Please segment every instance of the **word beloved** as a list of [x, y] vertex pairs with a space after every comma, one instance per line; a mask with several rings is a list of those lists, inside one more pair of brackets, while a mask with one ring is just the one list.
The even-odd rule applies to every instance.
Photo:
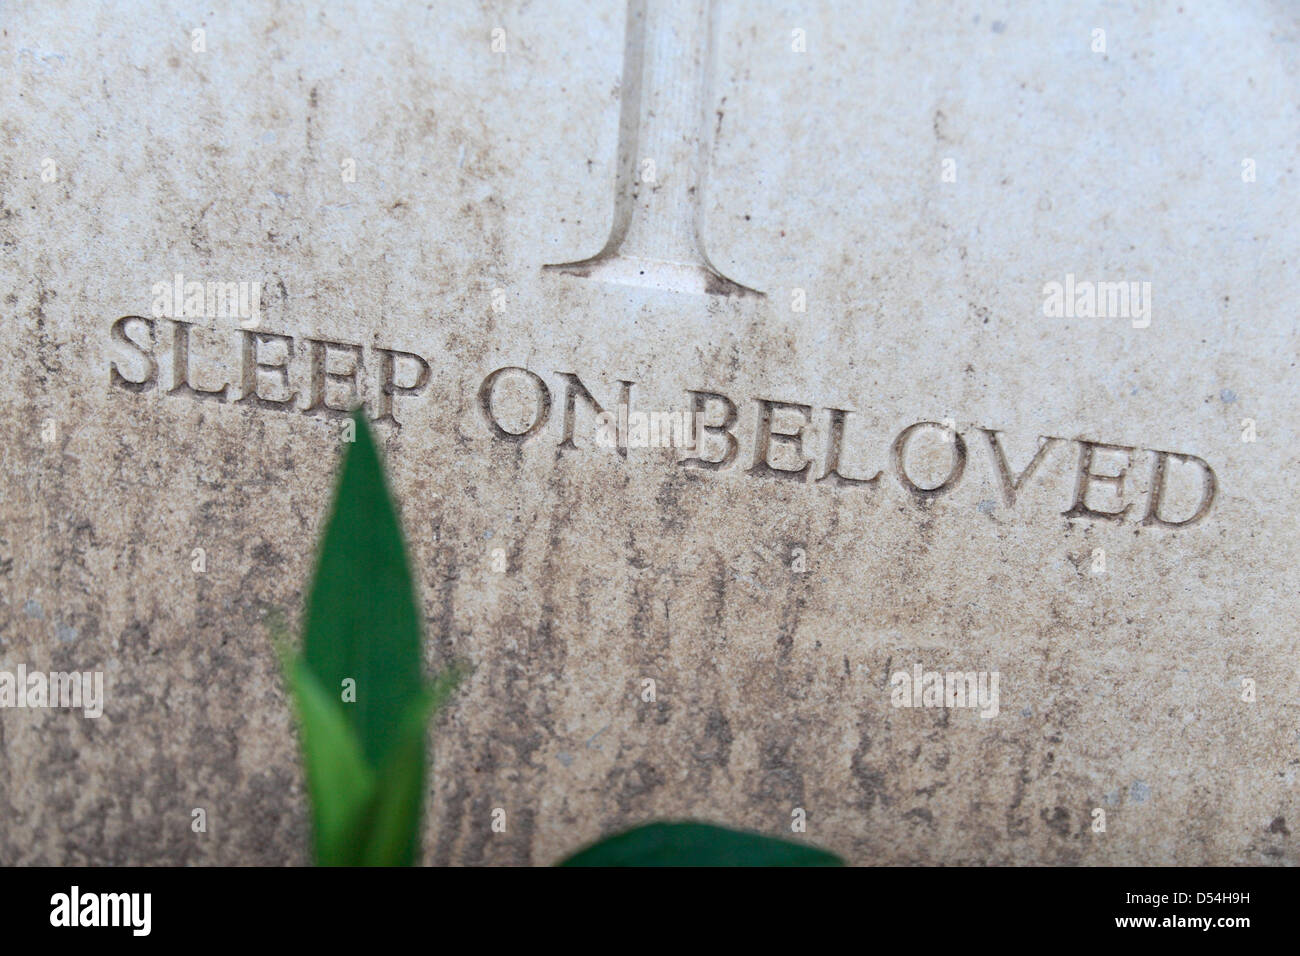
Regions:
[[52, 908], [50, 918], [51, 927], [130, 927], [136, 937], [148, 936], [151, 931], [151, 893], [80, 893], [78, 885], [73, 885], [68, 893], [54, 894], [50, 900]]
[[0, 708], [82, 708], [84, 718], [99, 718], [103, 712], [103, 672], [34, 672], [28, 673], [25, 665], [19, 664], [16, 675], [8, 671], [0, 671]]
[[895, 672], [891, 677], [891, 703], [895, 708], [916, 707], [979, 708], [981, 718], [995, 718], [999, 712], [999, 672], [952, 672], [945, 674], [935, 671], [924, 671], [921, 663], [915, 663], [911, 675], [906, 671]]
[[[294, 411], [343, 418], [360, 402], [360, 381], [368, 354], [376, 357], [378, 385], [374, 420], [397, 422], [394, 407], [395, 397], [420, 395], [427, 385], [431, 368], [424, 359], [413, 353], [321, 338], [303, 338], [247, 329], [224, 330], [225, 346], [237, 348], [238, 384], [201, 376], [192, 350], [193, 324], [177, 319], [124, 316], [114, 321], [109, 334], [119, 356], [110, 362], [110, 384], [130, 391], [145, 392], [161, 386], [170, 395], [284, 411]], [[170, 338], [170, 349], [159, 355], [154, 350], [161, 331]], [[160, 360], [170, 363], [170, 385], [160, 386]], [[210, 337], [223, 333], [207, 332]]]
[[[832, 487], [877, 487], [884, 473], [853, 476], [841, 460], [851, 410], [827, 406], [824, 449], [818, 466], [806, 448], [813, 425], [813, 406], [803, 403], [756, 397], [757, 413], [748, 476], [827, 484]], [[1054, 447], [1065, 442], [1078, 448], [1071, 505], [1062, 514], [1070, 518], [1123, 520], [1133, 508], [1133, 501], [1109, 510], [1088, 502], [1093, 486], [1107, 486], [1118, 498], [1138, 447], [1041, 435], [1036, 453], [1018, 474], [1008, 465], [998, 429], [976, 427], [989, 447], [995, 478], [1007, 507], [1014, 507], [1017, 496]], [[965, 438], [950, 424], [921, 420], [902, 428], [889, 447], [890, 468], [901, 486], [920, 501], [932, 499], [955, 488], [965, 472], [968, 454]], [[1215, 497], [1218, 479], [1209, 464], [1195, 455], [1147, 448], [1153, 460], [1152, 477], [1142, 523], [1170, 527], [1189, 525], [1204, 519]], [[487, 374], [478, 391], [479, 408], [496, 438], [520, 444], [540, 434], [552, 416], [552, 391], [538, 374], [520, 366], [506, 366]], [[717, 472], [732, 467], [740, 457], [741, 441], [738, 436], [739, 408], [731, 398], [717, 391], [687, 389], [697, 437], [690, 455], [679, 460], [683, 467]], [[938, 434], [950, 448], [947, 472], [937, 483], [923, 485], [909, 468], [908, 450], [914, 440], [924, 433]], [[575, 373], [559, 372], [564, 391], [560, 449], [575, 449], [576, 412], [579, 402], [596, 413], [599, 422], [608, 423], [609, 415]], [[1170, 460], [1191, 467], [1200, 477], [1200, 498], [1195, 508], [1182, 516], [1167, 513]], [[522, 391], [528, 414], [524, 419], [504, 421], [498, 412], [497, 391], [506, 380], [514, 380], [516, 403]], [[630, 406], [633, 382], [620, 380], [619, 406]], [[1098, 453], [1122, 459], [1110, 462], [1111, 474], [1099, 470]], [[620, 454], [626, 454], [626, 444], [619, 445]]]

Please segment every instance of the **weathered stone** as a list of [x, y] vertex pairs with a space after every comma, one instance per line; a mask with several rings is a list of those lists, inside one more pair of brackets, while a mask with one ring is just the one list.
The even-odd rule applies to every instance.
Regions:
[[[265, 619], [277, 607], [296, 621], [341, 446], [342, 412], [359, 395], [382, 437], [427, 612], [429, 667], [462, 657], [475, 671], [436, 727], [428, 862], [548, 863], [601, 833], [653, 817], [696, 817], [783, 834], [803, 809], [808, 839], [862, 863], [1296, 863], [1296, 470], [1295, 177], [1298, 22], [1281, 8], [1218, 2], [1145, 11], [1041, 3], [1005, 15], [959, 1], [908, 7], [634, 0], [632, 29], [619, 3], [369, 4], [313, 11], [258, 2], [83, 14], [45, 4], [6, 7], [0, 201], [4, 401], [0, 408], [0, 670], [104, 672], [104, 716], [34, 708], [0, 710], [0, 858], [9, 863], [305, 863], [308, 821], [292, 723]], [[927, 672], [998, 673], [998, 711], [926, 705]], [[701, 414], [698, 447], [659, 447], [671, 424]]]

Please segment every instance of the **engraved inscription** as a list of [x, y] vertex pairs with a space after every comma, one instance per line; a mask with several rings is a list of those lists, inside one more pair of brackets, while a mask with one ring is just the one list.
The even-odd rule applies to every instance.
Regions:
[[[1094, 486], [1108, 488], [1117, 499], [1127, 490], [1125, 480], [1135, 456], [1145, 452], [1153, 456], [1154, 472], [1142, 524], [1174, 529], [1198, 523], [1208, 515], [1219, 485], [1211, 465], [1196, 455], [1055, 436], [1040, 436], [1037, 450], [1017, 476], [1009, 466], [997, 429], [979, 426], [973, 429], [987, 438], [993, 475], [1009, 508], [1054, 448], [1067, 443], [1078, 447], [1069, 507], [1060, 514], [1068, 518], [1121, 521], [1133, 511], [1133, 500], [1116, 509], [1103, 508], [1089, 497]], [[757, 412], [751, 442], [739, 434], [740, 408], [731, 397], [719, 391], [687, 389], [689, 411], [700, 423], [701, 447], [678, 461], [683, 467], [716, 472], [732, 469], [745, 446], [751, 448], [747, 476], [819, 484], [830, 479], [832, 488], [864, 487], [877, 490], [883, 469], [871, 477], [852, 477], [842, 474], [841, 452], [849, 411], [831, 406], [824, 409], [828, 438], [819, 468], [804, 435], [818, 413], [811, 404], [753, 396]], [[964, 436], [950, 423], [921, 420], [903, 427], [888, 446], [888, 464], [900, 488], [922, 505], [957, 488], [967, 471], [968, 447]], [[552, 404], [551, 390], [543, 377], [520, 367], [493, 370], [484, 380], [479, 405], [491, 430], [499, 437], [518, 443], [540, 434]], [[487, 399], [497, 378], [510, 371], [529, 376], [533, 407], [519, 413], [533, 424], [522, 432], [506, 428]], [[1200, 484], [1198, 504], [1184, 516], [1164, 511], [1170, 460], [1192, 470]], [[909, 448], [927, 432], [948, 446], [948, 462], [939, 478], [923, 481], [909, 462]], [[574, 399], [579, 396], [595, 412], [601, 408], [588, 387], [572, 372], [558, 373], [566, 395], [566, 413], [559, 445], [561, 452], [583, 449], [575, 440]], [[620, 379], [620, 404], [631, 405], [635, 382]], [[1120, 462], [1102, 463], [1098, 455], [1123, 456]]]
[[545, 266], [550, 270], [602, 281], [692, 293], [734, 296], [763, 295], [723, 276], [706, 257], [699, 232], [700, 210], [711, 131], [705, 115], [711, 101], [713, 0], [630, 0], [628, 6], [613, 227], [604, 247], [589, 260]]
[[[400, 428], [398, 401], [413, 401], [428, 390], [430, 363], [412, 352], [311, 337], [301, 338], [263, 330], [227, 330], [239, 372], [233, 384], [197, 362], [193, 348], [195, 327], [181, 320], [130, 315], [117, 319], [110, 329], [109, 383], [134, 395], [155, 391], [192, 400], [335, 417], [358, 405], [366, 406], [373, 420]], [[884, 447], [887, 466], [871, 474], [842, 460], [853, 411], [758, 395], [748, 398], [755, 413], [748, 437], [742, 431], [741, 403], [717, 389], [684, 389], [684, 421], [694, 422], [695, 437], [678, 449], [677, 464], [693, 471], [716, 473], [736, 469], [749, 476], [876, 494], [887, 469], [903, 493], [924, 505], [959, 486], [968, 470], [968, 440], [953, 424], [920, 419], [899, 430]], [[1149, 527], [1180, 528], [1199, 523], [1210, 513], [1219, 483], [1211, 464], [1195, 454], [1047, 435], [1040, 436], [1034, 454], [1018, 473], [1009, 464], [998, 429], [976, 425], [968, 434], [983, 434], [993, 479], [1009, 509], [1060, 445], [1074, 445], [1071, 486], [1064, 518], [1138, 522]], [[618, 390], [603, 403], [575, 371], [558, 371], [551, 380], [523, 366], [504, 366], [487, 373], [478, 384], [476, 406], [491, 438], [521, 445], [558, 428], [557, 453], [595, 452], [604, 444], [626, 460], [630, 446], [625, 425], [620, 424], [615, 441], [579, 444], [579, 408], [592, 419], [609, 421], [616, 406], [623, 423], [635, 403], [636, 381], [617, 378]], [[1123, 497], [1131, 490], [1128, 476], [1140, 455], [1151, 455], [1152, 473], [1144, 509]], [[917, 467], [913, 446], [928, 441], [946, 446], [943, 468]], [[1198, 482], [1194, 508], [1186, 507], [1188, 481]], [[824, 423], [825, 442], [813, 441], [814, 423]], [[1184, 494], [1169, 494], [1175, 470]], [[552, 415], [557, 396], [562, 394], [561, 414]]]
[[[397, 399], [422, 395], [429, 380], [430, 366], [416, 353], [332, 340], [244, 329], [208, 331], [181, 320], [130, 315], [116, 319], [109, 332], [114, 351], [109, 367], [110, 384], [128, 391], [147, 392], [159, 387], [167, 394], [218, 403], [233, 403], [283, 411], [297, 411], [325, 417], [345, 417], [361, 400], [362, 379], [373, 374], [373, 420], [401, 425], [396, 415]], [[220, 381], [220, 372], [202, 366], [194, 347], [196, 334], [220, 337], [228, 355], [234, 354], [239, 371], [237, 384]]]

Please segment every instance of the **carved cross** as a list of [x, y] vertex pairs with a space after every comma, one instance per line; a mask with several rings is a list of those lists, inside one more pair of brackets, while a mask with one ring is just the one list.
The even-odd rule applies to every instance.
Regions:
[[710, 138], [707, 114], [711, 101], [713, 0], [629, 0], [627, 19], [614, 222], [605, 247], [590, 260], [548, 266], [544, 268], [596, 280], [694, 293], [739, 296], [763, 295], [722, 276], [704, 253], [699, 234], [700, 206]]

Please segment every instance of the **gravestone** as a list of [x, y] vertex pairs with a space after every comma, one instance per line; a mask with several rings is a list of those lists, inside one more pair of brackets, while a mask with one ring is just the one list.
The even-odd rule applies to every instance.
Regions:
[[811, 841], [858, 863], [1296, 864], [1296, 421], [1296, 18], [1279, 5], [1214, 2], [1137, 13], [1124, 7], [738, 3], [701, 0], [344, 6], [308, 11], [253, 1], [155, 11], [6, 6], [0, 200], [5, 388], [0, 506], [0, 671], [102, 673], [102, 710], [12, 705], [0, 712], [0, 855], [6, 863], [306, 863], [307, 817], [293, 725], [267, 625], [278, 611], [296, 623], [353, 402], [361, 401], [382, 443], [424, 604], [430, 670], [463, 659], [474, 671], [436, 725], [425, 860], [437, 864], [547, 864], [601, 834], [652, 818], [699, 818]]

